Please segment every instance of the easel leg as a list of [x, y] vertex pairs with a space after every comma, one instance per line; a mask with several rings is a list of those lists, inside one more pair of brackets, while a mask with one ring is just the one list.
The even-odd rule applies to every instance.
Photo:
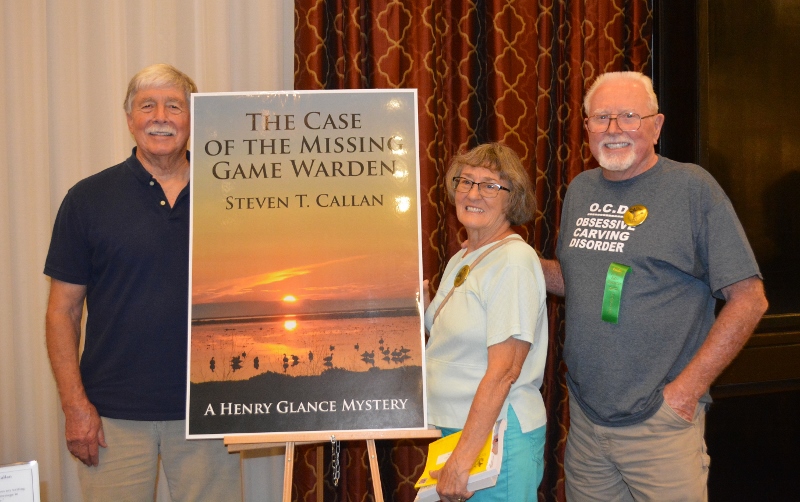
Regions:
[[293, 469], [295, 448], [295, 442], [289, 441], [291, 442], [286, 442], [285, 463], [284, 477], [283, 482], [283, 502], [291, 502]]
[[383, 502], [382, 486], [380, 478], [380, 472], [378, 466], [376, 448], [374, 439], [368, 439], [367, 443], [369, 459], [371, 475], [373, 484], [374, 497], [376, 502]]
[[324, 449], [322, 445], [316, 446], [316, 464], [317, 476], [316, 480], [317, 496], [317, 502], [324, 502]]
[[240, 475], [240, 492], [242, 496], [241, 502], [242, 501], [246, 500], [245, 487], [245, 474], [244, 453], [239, 451]]

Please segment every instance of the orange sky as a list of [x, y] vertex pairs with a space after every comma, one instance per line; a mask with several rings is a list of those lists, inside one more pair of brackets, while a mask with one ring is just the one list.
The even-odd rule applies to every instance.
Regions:
[[[264, 108], [265, 96], [255, 96], [256, 106], [238, 100], [230, 107], [231, 96], [218, 97], [202, 109], [195, 103], [195, 120], [203, 120], [203, 113], [214, 118], [216, 129], [210, 132], [198, 126], [194, 131], [192, 194], [192, 302], [197, 303], [236, 301], [274, 301], [290, 293], [300, 299], [361, 299], [415, 296], [419, 279], [419, 251], [416, 164], [416, 148], [335, 154], [299, 153], [302, 136], [338, 137], [369, 136], [384, 144], [387, 137], [402, 138], [405, 147], [413, 146], [415, 135], [404, 128], [405, 121], [394, 123], [382, 114], [380, 104], [388, 98], [377, 93], [347, 96], [343, 103], [323, 95], [327, 108], [358, 109], [361, 122], [358, 131], [311, 131], [301, 128], [280, 133], [289, 153], [247, 156], [241, 146], [246, 138], [271, 136], [272, 132], [254, 133], [242, 125], [243, 110]], [[248, 174], [251, 165], [278, 166], [275, 177], [255, 177], [220, 180], [212, 175], [212, 168], [221, 159], [226, 164], [218, 166], [217, 174], [224, 177], [223, 168], [233, 172], [238, 164]], [[372, 176], [348, 176], [346, 167], [333, 176], [333, 162], [358, 166], [394, 166], [394, 171], [371, 169]], [[230, 156], [209, 155], [203, 147], [211, 139], [229, 138]], [[296, 175], [291, 161], [325, 166], [324, 170], [311, 171], [318, 176]], [[302, 101], [294, 100], [283, 113], [303, 114]], [[308, 107], [319, 109], [319, 96], [309, 95]]]

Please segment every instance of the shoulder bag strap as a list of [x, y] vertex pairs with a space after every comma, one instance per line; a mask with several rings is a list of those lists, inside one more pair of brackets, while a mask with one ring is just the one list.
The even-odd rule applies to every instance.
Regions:
[[[480, 262], [483, 258], [496, 249], [516, 239], [512, 239], [513, 235], [501, 240], [483, 252], [476, 260], [469, 265], [469, 271], [473, 270]], [[456, 287], [455, 284], [438, 307], [433, 319], [432, 324], [434, 324], [443, 307], [451, 297]]]

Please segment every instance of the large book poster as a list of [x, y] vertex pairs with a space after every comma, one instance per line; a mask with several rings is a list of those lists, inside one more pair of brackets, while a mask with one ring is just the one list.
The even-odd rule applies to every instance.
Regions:
[[426, 428], [424, 385], [424, 329], [419, 297], [421, 274], [417, 116], [416, 90], [374, 90], [370, 91], [310, 91], [255, 93], [204, 93], [192, 95], [190, 324], [187, 427], [189, 437], [215, 437], [253, 433]]

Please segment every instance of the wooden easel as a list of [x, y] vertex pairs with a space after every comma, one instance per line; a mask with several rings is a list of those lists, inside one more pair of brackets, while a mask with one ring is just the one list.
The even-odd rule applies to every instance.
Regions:
[[[374, 493], [376, 502], [383, 502], [382, 486], [378, 467], [375, 440], [384, 439], [441, 438], [441, 431], [434, 428], [428, 429], [402, 429], [355, 431], [327, 431], [300, 433], [271, 433], [254, 435], [234, 436], [224, 436], [224, 442], [230, 453], [240, 453], [247, 450], [256, 450], [285, 445], [286, 449], [284, 469], [283, 488], [283, 502], [291, 502], [294, 458], [295, 445], [323, 443], [330, 442], [333, 436], [336, 441], [367, 440], [367, 446]], [[321, 502], [323, 498], [322, 481], [320, 477], [323, 471], [322, 460], [322, 445], [317, 447], [317, 500]]]

